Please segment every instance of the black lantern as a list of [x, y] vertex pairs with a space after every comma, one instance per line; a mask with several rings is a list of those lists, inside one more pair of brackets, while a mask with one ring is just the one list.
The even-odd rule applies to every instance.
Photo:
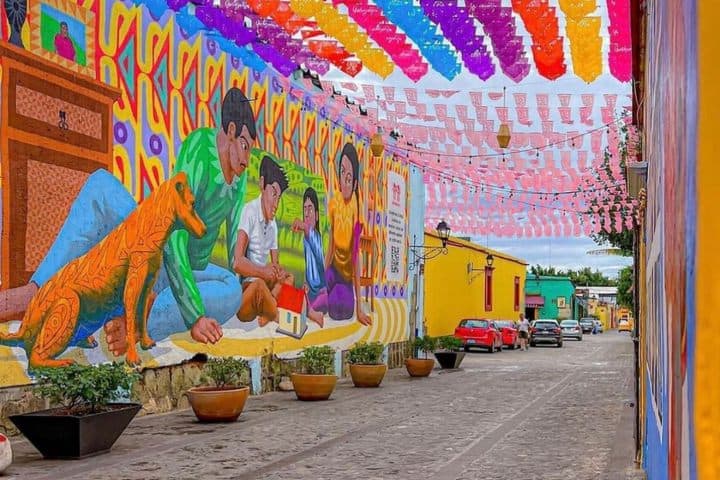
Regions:
[[494, 258], [492, 254], [488, 254], [486, 258], [486, 262], [488, 267], [492, 267], [494, 260]]
[[413, 270], [419, 266], [421, 267], [421, 273], [425, 261], [432, 259], [442, 254], [448, 254], [447, 244], [450, 236], [451, 229], [446, 222], [443, 220], [438, 223], [436, 230], [437, 234], [441, 241], [442, 246], [431, 246], [420, 244], [413, 244], [409, 246], [412, 259], [409, 266], [409, 270]]
[[444, 220], [439, 222], [436, 228], [438, 236], [441, 240], [443, 248], [446, 248], [448, 240], [450, 236], [451, 229]]

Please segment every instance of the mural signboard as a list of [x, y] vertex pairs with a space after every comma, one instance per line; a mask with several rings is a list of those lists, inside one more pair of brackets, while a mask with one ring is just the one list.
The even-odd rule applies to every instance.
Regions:
[[389, 282], [402, 282], [405, 277], [405, 265], [406, 257], [405, 253], [406, 231], [406, 201], [405, 182], [402, 176], [394, 172], [389, 172], [387, 186], [387, 224], [386, 263], [386, 275]]

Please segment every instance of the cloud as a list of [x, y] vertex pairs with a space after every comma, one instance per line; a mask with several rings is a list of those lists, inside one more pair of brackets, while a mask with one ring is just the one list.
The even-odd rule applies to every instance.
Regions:
[[[500, 251], [524, 260], [531, 265], [551, 266], [563, 270], [589, 267], [594, 270], [599, 270], [611, 278], [615, 278], [621, 269], [633, 263], [632, 257], [624, 257], [608, 255], [590, 255], [586, 252], [600, 248], [593, 240], [587, 237], [569, 238], [541, 238], [519, 239], [498, 238], [490, 237], [487, 241], [489, 248]], [[473, 241], [484, 246], [486, 242], [484, 237], [480, 238], [475, 237]]]

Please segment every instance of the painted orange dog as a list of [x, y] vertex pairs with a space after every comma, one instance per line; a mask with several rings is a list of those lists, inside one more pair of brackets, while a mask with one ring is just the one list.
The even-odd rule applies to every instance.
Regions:
[[[96, 317], [98, 312], [106, 312], [123, 303], [125, 309], [127, 344], [126, 362], [132, 366], [141, 363], [136, 348], [138, 340], [143, 349], [150, 349], [155, 344], [146, 331], [152, 291], [162, 259], [163, 248], [170, 235], [177, 227], [184, 228], [197, 237], [205, 236], [206, 226], [194, 209], [194, 197], [188, 185], [186, 173], [179, 173], [161, 185], [145, 200], [115, 229], [84, 255], [70, 262], [61, 269], [39, 290], [30, 303], [18, 331], [13, 334], [0, 334], [0, 345], [24, 345], [31, 368], [67, 366], [75, 362], [71, 359], [56, 359], [66, 349], [82, 319]], [[95, 343], [91, 338], [87, 343]]]

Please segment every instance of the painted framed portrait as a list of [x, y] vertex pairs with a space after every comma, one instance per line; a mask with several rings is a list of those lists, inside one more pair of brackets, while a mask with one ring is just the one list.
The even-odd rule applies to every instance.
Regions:
[[557, 304], [558, 308], [565, 308], [566, 306], [566, 298], [564, 297], [558, 297], [557, 300]]
[[70, 69], [89, 76], [95, 77], [95, 19], [94, 13], [69, 0], [30, 0], [31, 35], [30, 50], [34, 53]]

